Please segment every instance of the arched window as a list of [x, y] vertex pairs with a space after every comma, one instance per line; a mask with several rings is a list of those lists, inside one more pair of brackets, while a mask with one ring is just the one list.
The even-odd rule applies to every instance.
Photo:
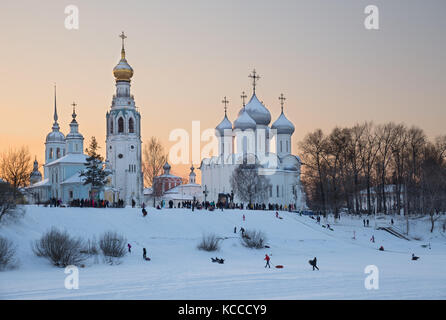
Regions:
[[282, 141], [280, 141], [280, 152], [282, 152]]
[[118, 120], [118, 133], [123, 133], [124, 131], [124, 121], [122, 117], [121, 116]]
[[134, 133], [134, 122], [133, 118], [130, 118], [129, 121], [129, 133]]
[[286, 144], [286, 152], [289, 152], [289, 143], [287, 139]]
[[52, 159], [53, 157], [53, 150], [51, 147], [49, 153], [49, 158]]
[[60, 157], [60, 148], [57, 148], [56, 155], [57, 159], [61, 158]]
[[111, 119], [110, 124], [110, 134], [111, 134], [115, 133], [113, 131], [113, 119]]

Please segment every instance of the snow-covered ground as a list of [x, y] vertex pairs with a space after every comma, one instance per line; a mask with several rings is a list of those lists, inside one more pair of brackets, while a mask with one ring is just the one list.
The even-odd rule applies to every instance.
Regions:
[[[16, 270], [0, 272], [0, 299], [446, 299], [446, 238], [438, 227], [433, 234], [429, 233], [429, 222], [424, 218], [411, 221], [411, 233], [423, 239], [408, 241], [400, 239], [384, 231], [374, 229], [375, 219], [371, 219], [369, 228], [363, 228], [362, 219], [343, 216], [339, 222], [328, 221], [335, 231], [327, 230], [308, 217], [286, 212], [279, 212], [283, 219], [276, 219], [275, 212], [230, 210], [209, 212], [180, 209], [155, 210], [149, 207], [147, 217], [142, 217], [140, 209], [49, 208], [28, 206], [25, 217], [18, 222], [0, 226], [0, 234], [15, 242], [20, 265]], [[53, 226], [86, 239], [96, 237], [105, 231], [114, 230], [124, 235], [132, 246], [132, 253], [124, 257], [119, 265], [106, 265], [101, 258], [88, 260], [85, 268], [79, 268], [79, 290], [67, 290], [64, 285], [66, 276], [63, 269], [52, 266], [46, 259], [36, 257], [31, 250], [31, 242]], [[265, 231], [270, 249], [247, 249], [240, 244], [239, 234], [233, 234], [234, 226]], [[228, 238], [222, 241], [220, 252], [208, 253], [196, 248], [203, 235], [209, 233]], [[367, 276], [363, 271], [368, 264], [379, 268], [379, 290], [367, 290], [363, 284]], [[307, 260], [317, 256], [320, 271], [313, 271]], [[271, 255], [272, 269], [265, 269], [263, 258], [266, 253]], [[210, 257], [224, 257], [225, 264], [212, 263]], [[147, 248], [150, 263], [142, 259], [142, 247]], [[412, 252], [421, 257], [419, 261], [411, 261]], [[395, 224], [404, 228], [405, 221], [396, 219]], [[387, 220], [379, 219], [377, 225], [386, 225]], [[384, 252], [376, 250], [381, 244], [386, 248]], [[375, 243], [369, 242], [371, 235], [375, 236]], [[281, 269], [272, 267], [279, 264], [285, 267]], [[430, 243], [431, 249], [421, 246]], [[357, 238], [352, 239], [354, 230]], [[247, 218], [243, 223], [242, 214]]]

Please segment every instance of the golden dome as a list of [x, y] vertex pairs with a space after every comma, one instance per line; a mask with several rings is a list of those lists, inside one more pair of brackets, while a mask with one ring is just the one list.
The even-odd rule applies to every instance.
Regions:
[[128, 64], [126, 59], [125, 58], [124, 40], [126, 37], [123, 32], [120, 36], [122, 38], [122, 42], [121, 59], [118, 64], [114, 67], [113, 72], [116, 81], [125, 81], [129, 82], [133, 75], [133, 71], [132, 67]]

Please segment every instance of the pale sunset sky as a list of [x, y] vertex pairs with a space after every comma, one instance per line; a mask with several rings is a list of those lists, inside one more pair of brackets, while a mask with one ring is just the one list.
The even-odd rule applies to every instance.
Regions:
[[[285, 112], [296, 128], [293, 138], [293, 151], [298, 154], [297, 144], [309, 132], [319, 127], [328, 133], [336, 126], [351, 126], [358, 122], [371, 121], [378, 123], [393, 121], [422, 127], [430, 138], [446, 132], [446, 62], [446, 0], [277, 0], [160, 0], [128, 1], [100, 0], [2, 1], [0, 15], [0, 60], [3, 65], [0, 80], [1, 95], [0, 138], [0, 152], [12, 147], [26, 145], [42, 165], [44, 158], [44, 140], [53, 123], [53, 87], [56, 82], [59, 122], [63, 134], [68, 134], [72, 110], [70, 103], [76, 102], [80, 132], [85, 136], [84, 147], [94, 135], [105, 150], [105, 116], [116, 88], [112, 70], [120, 59], [121, 39], [117, 37], [123, 30], [126, 34], [126, 55], [128, 63], [133, 67], [132, 91], [142, 116], [143, 143], [153, 136], [158, 137], [167, 149], [174, 143], [167, 140], [172, 129], [183, 128], [190, 132], [192, 121], [200, 120], [202, 130], [215, 127], [223, 118], [223, 96], [229, 98], [228, 117], [233, 122], [241, 106], [240, 92], [245, 91], [250, 98], [252, 87], [248, 76], [254, 67], [261, 76], [256, 93], [270, 111], [274, 122], [280, 114], [279, 94], [286, 95]], [[364, 26], [366, 5], [375, 5], [379, 8], [380, 30], [366, 30]], [[79, 9], [79, 30], [67, 30], [64, 25], [66, 5], [76, 5]], [[173, 166], [173, 171], [185, 176], [188, 166]]]

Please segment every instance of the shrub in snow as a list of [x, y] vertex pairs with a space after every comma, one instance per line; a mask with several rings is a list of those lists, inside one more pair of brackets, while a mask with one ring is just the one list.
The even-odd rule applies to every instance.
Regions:
[[219, 238], [214, 234], [209, 234], [211, 235], [203, 235], [202, 239], [198, 246], [196, 247], [200, 250], [209, 251], [216, 251], [220, 249], [219, 243], [221, 239]]
[[113, 231], [108, 231], [101, 235], [99, 242], [99, 246], [107, 262], [112, 263], [114, 258], [120, 258], [126, 255], [126, 249], [127, 239], [123, 236]]
[[80, 265], [84, 260], [88, 258], [88, 255], [83, 252], [85, 248], [85, 243], [79, 238], [73, 238], [65, 231], [60, 231], [53, 227], [51, 230], [47, 232], [38, 240], [37, 239], [33, 245], [33, 252], [38, 256], [47, 258], [53, 265], [60, 267], [65, 267], [69, 265]]
[[0, 237], [0, 271], [13, 268], [16, 266], [15, 253], [15, 249], [11, 241], [3, 237]]
[[87, 243], [86, 243], [84, 248], [81, 252], [88, 255], [93, 256], [97, 255], [99, 254], [99, 250], [97, 242], [95, 238], [93, 238], [93, 240], [88, 239]]
[[241, 240], [242, 245], [243, 245], [248, 248], [252, 248], [259, 249], [264, 248], [266, 240], [266, 236], [264, 232], [255, 230], [246, 230], [243, 234]]

